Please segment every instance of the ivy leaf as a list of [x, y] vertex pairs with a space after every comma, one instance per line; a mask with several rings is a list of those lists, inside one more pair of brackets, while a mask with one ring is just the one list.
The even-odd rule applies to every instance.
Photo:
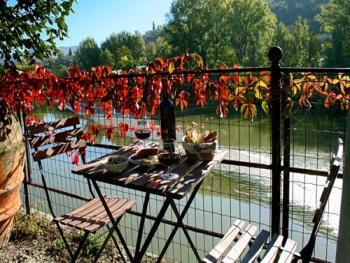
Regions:
[[184, 90], [180, 92], [178, 98], [176, 100], [176, 106], [180, 105], [180, 108], [182, 112], [183, 110], [188, 108], [188, 100], [190, 96], [190, 95], [186, 90], [185, 92]]
[[267, 115], [269, 112], [268, 102], [265, 100], [263, 100], [261, 106], [263, 110]]
[[174, 62], [172, 60], [169, 64], [168, 69], [169, 73], [172, 74], [174, 72], [175, 68]]
[[125, 137], [127, 132], [129, 128], [128, 124], [124, 122], [121, 122], [118, 124], [119, 134], [121, 137]]

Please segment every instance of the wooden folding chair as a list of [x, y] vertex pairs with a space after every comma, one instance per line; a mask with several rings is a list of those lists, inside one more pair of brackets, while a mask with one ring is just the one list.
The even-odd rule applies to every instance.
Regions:
[[[71, 257], [71, 261], [75, 262], [79, 254], [84, 246], [89, 234], [95, 232], [105, 226], [107, 226], [109, 231], [100, 249], [95, 258], [96, 262], [110, 238], [113, 240], [122, 258], [125, 261], [123, 254], [113, 234], [115, 230], [129, 258], [132, 259], [132, 256], [120, 231], [108, 226], [110, 219], [100, 199], [95, 197], [83, 205], [75, 209], [60, 216], [56, 216], [51, 201], [50, 196], [43, 169], [42, 160], [64, 153], [78, 149], [81, 153], [81, 159], [85, 164], [85, 155], [86, 141], [82, 138], [83, 132], [79, 127], [79, 117], [74, 117], [27, 127], [26, 135], [33, 150], [32, 153], [33, 158], [38, 164], [48, 203], [49, 208], [59, 232]], [[131, 209], [135, 202], [126, 199], [122, 199], [115, 197], [106, 196], [105, 200], [117, 224], [127, 211]], [[76, 229], [84, 231], [84, 235], [75, 252], [73, 250], [68, 243], [63, 231], [61, 225], [65, 225]], [[90, 181], [88, 181], [90, 191], [94, 197], [92, 190]]]
[[245, 263], [259, 261], [264, 263], [271, 262], [295, 262], [299, 260], [303, 262], [310, 262], [315, 245], [316, 237], [320, 227], [327, 202], [329, 197], [340, 167], [340, 163], [343, 155], [343, 144], [340, 138], [336, 156], [332, 157], [331, 163], [325, 186], [320, 199], [320, 203], [315, 213], [313, 220], [314, 226], [308, 242], [299, 254], [296, 252], [297, 246], [297, 242], [290, 239], [286, 239], [281, 235], [276, 235], [272, 237], [271, 241], [267, 243], [270, 233], [265, 230], [261, 230], [257, 236], [255, 236], [258, 230], [256, 226], [249, 224], [245, 227], [246, 223], [240, 220], [236, 220], [225, 235], [202, 261], [208, 263], [221, 262], [228, 263], [235, 262], [242, 257], [241, 262]]

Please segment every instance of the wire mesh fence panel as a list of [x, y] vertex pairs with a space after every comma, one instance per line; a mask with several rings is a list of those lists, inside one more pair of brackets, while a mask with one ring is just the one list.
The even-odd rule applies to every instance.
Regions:
[[[269, 114], [269, 105], [264, 104], [263, 96], [269, 88], [259, 81], [266, 79], [266, 73], [237, 70], [230, 73], [210, 73], [209, 78], [217, 80], [222, 80], [229, 91], [228, 100], [230, 105], [220, 105], [216, 99], [206, 103], [203, 108], [194, 98], [196, 96], [188, 83], [184, 83], [181, 89], [190, 92], [188, 109], [181, 111], [179, 106], [176, 113], [177, 139], [179, 143], [189, 127], [195, 128], [202, 132], [206, 130], [218, 132], [218, 148], [227, 149], [229, 153], [223, 163], [217, 166], [204, 181], [183, 222], [188, 228], [200, 255], [204, 256], [214, 245], [236, 218], [255, 224], [261, 229], [271, 230], [271, 163], [272, 159], [271, 142], [280, 138], [271, 138], [271, 122]], [[284, 85], [293, 95], [293, 111], [282, 113], [282, 122], [289, 116], [290, 160], [291, 171], [289, 184], [290, 198], [289, 221], [289, 236], [297, 241], [299, 250], [307, 242], [312, 226], [312, 217], [320, 196], [325, 178], [302, 172], [293, 171], [294, 168], [316, 171], [328, 171], [331, 154], [336, 148], [337, 136], [344, 139], [345, 123], [345, 112], [340, 108], [325, 109], [325, 98], [315, 93], [313, 99], [308, 100], [301, 96], [312, 92], [303, 86], [312, 87], [311, 82], [320, 86], [318, 79], [323, 79], [324, 71], [314, 78], [297, 73], [292, 76], [285, 72], [286, 79]], [[58, 190], [62, 193], [55, 193], [53, 202], [58, 213], [64, 212], [77, 206], [81, 201], [73, 196], [91, 197], [86, 180], [82, 177], [69, 173], [73, 167], [72, 157], [63, 155], [52, 159], [44, 165], [44, 172], [49, 175], [48, 186]], [[341, 193], [341, 180], [337, 180], [328, 205], [328, 210], [317, 242], [314, 256], [334, 262]], [[145, 195], [143, 192], [104, 184], [100, 184], [102, 192], [108, 195], [115, 195], [137, 201], [137, 205], [120, 223], [128, 244], [135, 247]], [[131, 128], [135, 126], [136, 120], [130, 116], [115, 112], [110, 120], [106, 120], [103, 112], [98, 110], [93, 116], [79, 115], [83, 129], [87, 130], [90, 123], [97, 123], [101, 131], [112, 125], [117, 127], [121, 120]], [[165, 256], [168, 259], [180, 262], [194, 262], [195, 258], [182, 231], [178, 231]], [[164, 223], [159, 228], [148, 250], [153, 256], [159, 254], [176, 221], [174, 213], [170, 211], [166, 213]], [[47, 211], [44, 193], [40, 188], [39, 171], [35, 163], [31, 163], [30, 200], [32, 206], [42, 211]], [[116, 135], [110, 141], [101, 133], [94, 142], [99, 145], [127, 145], [137, 140], [132, 129], [127, 130], [126, 136], [120, 136], [116, 128]], [[160, 208], [164, 201], [164, 197], [151, 195], [144, 232], [148, 233]], [[64, 118], [73, 114], [69, 111], [61, 111], [43, 108], [37, 116], [45, 121]], [[96, 147], [87, 147], [87, 160], [91, 160], [108, 153], [113, 150]], [[145, 142], [161, 140], [156, 128]], [[148, 122], [153, 121], [153, 125], [160, 126], [158, 114], [146, 117]], [[176, 203], [180, 210], [186, 205], [188, 196]], [[70, 198], [62, 192], [70, 192]], [[247, 81], [254, 77], [255, 82]], [[224, 114], [226, 118], [218, 118]], [[212, 94], [213, 98], [219, 94]]]

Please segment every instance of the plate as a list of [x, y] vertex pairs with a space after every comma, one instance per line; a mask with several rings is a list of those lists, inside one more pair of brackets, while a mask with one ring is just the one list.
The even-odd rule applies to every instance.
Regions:
[[151, 166], [158, 165], [160, 164], [159, 160], [157, 156], [157, 148], [144, 148], [134, 153], [136, 154], [131, 155], [129, 159], [130, 162], [136, 165]]
[[158, 158], [157, 155], [151, 155], [153, 156], [148, 156], [145, 158], [137, 158], [135, 159], [131, 156], [129, 160], [130, 162], [136, 165], [148, 166], [152, 166], [159, 165], [160, 163]]
[[120, 155], [111, 155], [104, 160], [103, 167], [110, 172], [119, 173], [123, 171], [127, 168], [129, 160], [130, 159], [126, 156]]

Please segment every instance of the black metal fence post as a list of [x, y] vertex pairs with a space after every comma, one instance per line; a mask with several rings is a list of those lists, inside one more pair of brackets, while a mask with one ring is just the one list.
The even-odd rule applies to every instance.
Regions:
[[[282, 185], [283, 193], [283, 203], [282, 208], [283, 206], [282, 219], [282, 234], [285, 239], [289, 238], [288, 237], [289, 223], [289, 209], [290, 201], [289, 199], [290, 191], [289, 187], [290, 183], [290, 130], [291, 124], [289, 115], [287, 116], [282, 116], [283, 120], [283, 130], [284, 128], [283, 135], [283, 187]], [[289, 75], [284, 71], [283, 82], [282, 108], [283, 110], [286, 106], [288, 95]]]
[[281, 183], [281, 148], [280, 139], [281, 117], [281, 96], [280, 92], [281, 84], [281, 72], [279, 62], [282, 57], [282, 52], [281, 48], [275, 46], [270, 49], [268, 55], [271, 62], [271, 89], [271, 134], [272, 142], [271, 140], [272, 160], [272, 186], [271, 227], [271, 231], [272, 235], [280, 233], [280, 225]]

